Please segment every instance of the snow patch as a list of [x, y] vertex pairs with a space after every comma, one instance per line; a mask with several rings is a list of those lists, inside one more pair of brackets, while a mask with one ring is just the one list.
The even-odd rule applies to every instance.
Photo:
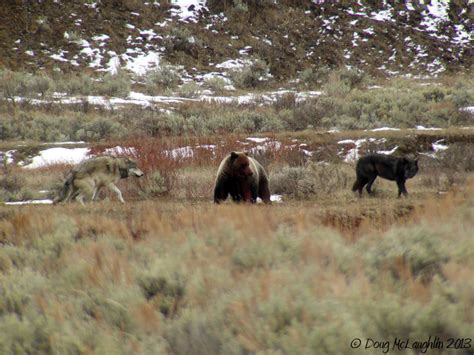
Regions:
[[3, 204], [8, 205], [18, 205], [37, 204], [52, 204], [53, 202], [53, 200], [49, 199], [42, 199], [38, 200], [30, 200], [11, 202], [6, 202]]
[[433, 151], [436, 153], [447, 150], [449, 148], [448, 145], [442, 143], [445, 142], [445, 139], [440, 139], [432, 144]]
[[181, 147], [170, 150], [167, 150], [164, 152], [166, 156], [175, 159], [192, 158], [194, 155], [194, 151], [192, 147], [191, 146], [187, 146], [185, 147]]
[[118, 156], [126, 155], [131, 156], [137, 156], [137, 152], [135, 148], [133, 147], [128, 147], [116, 146], [116, 147], [105, 149], [104, 153], [107, 155]]
[[190, 22], [197, 22], [198, 17], [200, 12], [207, 10], [206, 4], [207, 0], [172, 0], [171, 3], [174, 7], [171, 11], [172, 14], [179, 17], [181, 21]]
[[123, 54], [121, 57], [126, 63], [125, 68], [138, 75], [144, 75], [150, 70], [158, 67], [160, 63], [160, 57], [159, 53], [155, 52], [149, 52], [147, 53], [143, 53], [136, 56], [131, 56], [127, 54]]
[[283, 202], [282, 199], [282, 195], [274, 194], [270, 196], [270, 200], [273, 202], [275, 202], [279, 203]]
[[23, 167], [29, 169], [34, 169], [56, 164], [76, 164], [86, 159], [90, 152], [90, 148], [68, 148], [56, 147], [40, 151], [39, 155], [34, 157], [31, 163]]
[[394, 153], [398, 148], [400, 146], [395, 146], [393, 149], [389, 150], [383, 150], [377, 151], [377, 153], [386, 155], [390, 155]]
[[269, 138], [252, 137], [249, 137], [245, 139], [256, 143], [261, 143], [265, 142], [269, 140]]
[[425, 127], [421, 125], [418, 125], [414, 128], [417, 130], [442, 130], [441, 128], [431, 127]]
[[400, 131], [400, 129], [399, 128], [383, 127], [379, 127], [381, 128], [376, 128], [371, 130], [372, 132], [385, 131]]
[[9, 150], [5, 152], [0, 151], [0, 163], [12, 164], [14, 160], [13, 158], [16, 151], [17, 150]]
[[[363, 144], [368, 143], [373, 143], [380, 144], [386, 142], [385, 138], [376, 139], [378, 138], [362, 138], [357, 140], [347, 139], [339, 141], [338, 140], [338, 144], [353, 146], [350, 149], [344, 148], [339, 152], [339, 156], [343, 156], [343, 161], [347, 163], [354, 162], [358, 160], [360, 156], [359, 151]], [[378, 151], [382, 154], [392, 154], [399, 147], [395, 147], [395, 148], [389, 151]]]

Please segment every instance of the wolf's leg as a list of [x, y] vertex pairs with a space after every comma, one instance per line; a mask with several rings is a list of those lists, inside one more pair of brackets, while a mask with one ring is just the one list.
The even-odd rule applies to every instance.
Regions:
[[74, 186], [74, 188], [70, 193], [67, 198], [66, 201], [69, 202], [74, 201], [72, 200], [77, 199], [78, 194], [79, 196], [80, 191], [76, 188]]
[[124, 199], [123, 199], [121, 191], [117, 188], [115, 184], [111, 183], [110, 182], [107, 186], [111, 191], [116, 193], [117, 196], [121, 203], [125, 203]]
[[402, 193], [406, 198], [408, 194], [408, 193], [405, 186], [405, 180], [403, 179], [397, 179], [398, 193], [398, 197], [402, 197], [401, 196]]
[[98, 186], [95, 186], [93, 190], [92, 198], [91, 199], [92, 201], [96, 201], [98, 196], [98, 193], [100, 189]]
[[369, 179], [363, 176], [357, 176], [357, 179], [355, 183], [354, 182], [353, 190], [355, 191], [357, 190], [360, 198], [362, 196], [362, 192], [364, 187], [367, 183]]
[[64, 199], [65, 202], [69, 202], [73, 200], [77, 195], [78, 194], [78, 190], [76, 186], [75, 187], [74, 182], [71, 182], [71, 183]]
[[77, 195], [76, 199], [80, 202], [82, 206], [85, 206], [84, 198], [84, 194], [82, 193], [81, 193]]
[[72, 194], [70, 198], [79, 200], [83, 206], [86, 201], [90, 201], [92, 198], [95, 187], [95, 182], [90, 179], [79, 179], [81, 180], [76, 180], [74, 186], [74, 193]]
[[367, 192], [370, 194], [372, 193], [371, 188], [377, 176], [375, 175], [370, 177], [369, 176], [369, 180], [368, 183], [366, 187]]

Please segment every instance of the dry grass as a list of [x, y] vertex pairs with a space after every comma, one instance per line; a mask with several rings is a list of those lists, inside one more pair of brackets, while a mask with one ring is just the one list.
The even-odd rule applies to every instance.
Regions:
[[[282, 204], [237, 205], [230, 202], [215, 206], [211, 201], [214, 174], [221, 158], [231, 150], [251, 149], [254, 145], [243, 136], [152, 138], [109, 143], [93, 146], [95, 154], [117, 144], [136, 147], [136, 158], [148, 177], [119, 182], [127, 203], [122, 206], [112, 197], [84, 206], [75, 203], [56, 206], [0, 206], [0, 353], [59, 353], [218, 354], [272, 353], [317, 354], [351, 353], [350, 342], [354, 337], [392, 340], [396, 337], [423, 340], [432, 335], [442, 338], [471, 336], [473, 319], [468, 310], [474, 306], [473, 291], [474, 247], [472, 238], [474, 183], [472, 179], [472, 162], [462, 155], [471, 146], [461, 138], [437, 162], [425, 160], [418, 175], [407, 182], [410, 197], [397, 200], [395, 183], [377, 178], [374, 197], [357, 198], [349, 189], [355, 174], [352, 164], [342, 163], [331, 151], [340, 137], [326, 134], [307, 136], [288, 134], [270, 137], [284, 143], [256, 156], [268, 169], [271, 182], [285, 169], [302, 169], [305, 175], [295, 186], [308, 194], [294, 196], [285, 193]], [[17, 168], [12, 169], [33, 192], [55, 184], [68, 167], [52, 167], [34, 171]], [[329, 165], [317, 164], [318, 159], [304, 158], [293, 146], [295, 138], [308, 144], [309, 149], [324, 148]], [[174, 159], [165, 151], [188, 146], [193, 147], [217, 143], [215, 150], [196, 149], [193, 156]], [[159, 179], [152, 178], [159, 171], [166, 191], [154, 194]], [[431, 177], [443, 172], [452, 177], [453, 185]], [[389, 133], [391, 140], [403, 139], [403, 133]], [[368, 132], [352, 132], [350, 137], [365, 136]]]
[[45, 352], [168, 353], [243, 353], [247, 352], [296, 353], [350, 353], [350, 339], [357, 337], [376, 337], [381, 338], [438, 336], [442, 338], [469, 336], [473, 318], [464, 310], [472, 308], [473, 250], [472, 240], [474, 183], [463, 193], [452, 193], [443, 198], [416, 201], [381, 198], [348, 201], [344, 206], [324, 200], [317, 203], [305, 201], [268, 206], [229, 205], [215, 206], [209, 202], [184, 203], [165, 200], [130, 202], [124, 206], [107, 201], [89, 205], [1, 207], [0, 240], [0, 276], [3, 287], [0, 293], [1, 351], [41, 349]]

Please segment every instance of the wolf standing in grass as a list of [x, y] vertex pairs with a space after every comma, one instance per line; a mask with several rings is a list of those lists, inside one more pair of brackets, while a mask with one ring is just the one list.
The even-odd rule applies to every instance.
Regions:
[[55, 204], [63, 201], [67, 202], [77, 198], [84, 206], [84, 199], [94, 201], [97, 197], [99, 191], [102, 187], [106, 187], [117, 195], [117, 198], [124, 204], [122, 194], [115, 184], [121, 179], [126, 178], [131, 175], [138, 177], [145, 175], [137, 166], [136, 162], [128, 158], [122, 157], [103, 156], [92, 158], [81, 163], [76, 166], [69, 172], [59, 195], [54, 201]]
[[358, 191], [361, 197], [363, 188], [367, 184], [367, 193], [371, 194], [371, 188], [377, 176], [393, 181], [396, 181], [398, 188], [398, 196], [400, 197], [402, 193], [406, 196], [408, 195], [405, 185], [405, 181], [415, 176], [418, 171], [418, 161], [405, 158], [400, 158], [382, 154], [370, 154], [359, 159], [356, 166], [356, 180], [352, 188], [352, 191]]

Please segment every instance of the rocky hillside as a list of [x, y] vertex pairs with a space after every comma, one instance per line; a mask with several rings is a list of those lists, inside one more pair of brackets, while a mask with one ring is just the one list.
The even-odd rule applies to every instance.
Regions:
[[418, 2], [356, 1], [278, 0], [179, 0], [172, 1], [106, 0], [28, 0], [24, 1], [5, 1], [0, 8], [0, 66], [15, 70], [31, 71], [60, 69], [64, 71], [114, 71], [120, 67], [141, 75], [165, 59], [168, 63], [181, 65], [190, 79], [200, 78], [202, 74], [223, 72], [230, 66], [235, 67], [257, 62], [264, 63], [275, 80], [286, 80], [297, 77], [305, 69], [330, 68], [344, 65], [361, 69], [374, 75], [423, 74], [437, 74], [448, 71], [469, 71], [473, 60], [469, 50], [469, 32], [472, 22], [469, 17], [473, 7], [468, 0], [432, 0], [423, 5]]

